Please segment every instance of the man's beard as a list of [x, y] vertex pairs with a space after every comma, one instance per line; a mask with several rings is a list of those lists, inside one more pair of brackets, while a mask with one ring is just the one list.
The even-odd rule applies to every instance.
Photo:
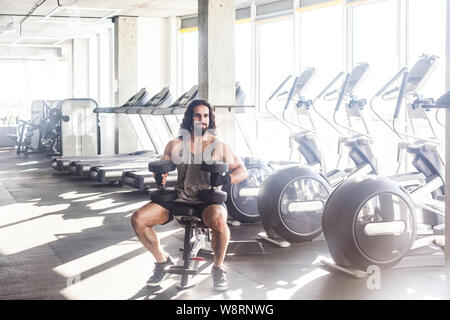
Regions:
[[193, 128], [194, 134], [194, 136], [204, 136], [208, 129], [205, 125], [204, 127], [203, 124], [197, 125], [194, 124]]

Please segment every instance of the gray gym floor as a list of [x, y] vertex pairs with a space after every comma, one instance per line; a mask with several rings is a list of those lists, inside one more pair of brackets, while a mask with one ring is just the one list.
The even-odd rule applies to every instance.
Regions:
[[[161, 287], [149, 288], [144, 285], [152, 272], [154, 259], [137, 240], [130, 225], [130, 216], [132, 211], [148, 201], [148, 194], [131, 188], [97, 183], [60, 173], [50, 167], [50, 160], [40, 155], [32, 155], [26, 158], [16, 156], [14, 150], [2, 149], [0, 153], [0, 299], [218, 299], [256, 300], [299, 299], [450, 299], [450, 273], [444, 269], [442, 252], [436, 248], [429, 247], [426, 254], [416, 254], [404, 259], [396, 268], [380, 272], [380, 289], [369, 289], [366, 279], [360, 279], [329, 269], [320, 263], [320, 259], [330, 257], [324, 237], [311, 242], [294, 244], [288, 248], [280, 248], [266, 242], [261, 242], [266, 254], [237, 254], [226, 258], [225, 265], [231, 288], [225, 293], [212, 292], [210, 279], [211, 260], [207, 259], [202, 268], [202, 273], [194, 278], [196, 286], [185, 291], [178, 291], [176, 287], [177, 276], [171, 274]], [[175, 221], [157, 228], [164, 248], [180, 263], [183, 230]], [[254, 239], [264, 228], [259, 224], [230, 227], [233, 240]]]

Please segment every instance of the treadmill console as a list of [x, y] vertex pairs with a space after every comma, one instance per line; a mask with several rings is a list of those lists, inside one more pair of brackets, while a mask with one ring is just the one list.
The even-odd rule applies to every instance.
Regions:
[[142, 88], [142, 89], [128, 100], [123, 106], [130, 106], [134, 105], [142, 99], [146, 93], [146, 88]]
[[155, 107], [159, 105], [164, 102], [164, 101], [167, 97], [169, 93], [169, 87], [164, 87], [160, 92], [150, 99], [148, 105]]
[[186, 106], [189, 102], [197, 97], [198, 93], [198, 86], [196, 85], [195, 84], [192, 88], [180, 97], [178, 104], [180, 106]]

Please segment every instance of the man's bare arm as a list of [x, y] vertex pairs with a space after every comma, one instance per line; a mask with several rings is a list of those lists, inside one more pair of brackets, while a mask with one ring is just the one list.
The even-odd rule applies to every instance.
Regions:
[[180, 141], [176, 139], [169, 141], [169, 142], [166, 146], [163, 154], [160, 159], [161, 160], [171, 160], [171, 155], [174, 148], [177, 144]]
[[223, 150], [224, 150], [223, 159], [224, 162], [228, 163], [230, 171], [231, 184], [237, 184], [244, 180], [248, 178], [249, 175], [247, 170], [243, 163], [242, 163], [241, 159], [234, 154], [229, 146], [225, 144], [222, 145], [224, 145]]
[[[177, 144], [178, 140], [171, 140], [166, 146], [163, 154], [160, 159], [161, 160], [172, 160], [171, 157], [172, 152], [174, 148]], [[165, 174], [162, 174], [163, 179], [162, 180], [162, 184], [165, 185], [168, 173], [163, 173]], [[152, 176], [155, 177], [155, 174]]]

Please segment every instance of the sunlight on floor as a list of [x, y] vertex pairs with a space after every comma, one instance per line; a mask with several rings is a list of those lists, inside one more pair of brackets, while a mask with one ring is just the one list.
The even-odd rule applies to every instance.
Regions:
[[0, 253], [6, 255], [16, 254], [54, 241], [63, 237], [67, 234], [79, 233], [86, 229], [102, 226], [104, 221], [104, 217], [91, 217], [66, 220], [61, 213], [37, 218], [32, 220], [2, 228], [0, 234]]
[[25, 203], [15, 203], [3, 206], [0, 206], [0, 227], [15, 223], [27, 222], [28, 219], [32, 219], [40, 216], [41, 215], [53, 213], [66, 210], [71, 204], [58, 204], [46, 206], [39, 206], [37, 202], [27, 202]]
[[149, 202], [149, 200], [144, 200], [146, 201], [142, 201], [134, 203], [121, 207], [108, 210], [100, 212], [99, 214], [103, 214], [101, 215], [108, 214], [121, 213], [126, 212], [130, 212], [129, 214], [124, 217], [130, 217], [133, 211], [141, 207]]
[[36, 171], [40, 170], [37, 168], [32, 168], [28, 169], [20, 170], [20, 172], [25, 172]]
[[81, 198], [94, 195], [101, 195], [101, 193], [100, 192], [92, 193], [78, 193], [78, 191], [70, 191], [72, 192], [68, 192], [58, 195], [63, 199], [68, 200]]
[[[53, 269], [55, 271], [65, 277], [75, 276], [115, 259], [137, 249], [143, 248], [142, 242], [126, 240], [94, 252], [63, 264]], [[182, 228], [158, 233], [159, 238], [163, 239], [176, 233], [183, 230]]]
[[291, 282], [292, 287], [284, 288], [277, 288], [273, 290], [266, 291], [267, 299], [271, 299], [275, 300], [280, 299], [289, 299], [303, 287], [308, 284], [321, 277], [330, 273], [320, 268], [318, 268], [302, 276], [295, 280]]
[[[69, 299], [127, 299], [132, 297], [143, 288], [142, 286], [146, 287], [146, 281], [151, 274], [154, 260], [150, 253], [144, 248], [140, 242], [126, 241], [92, 253], [88, 255], [54, 268], [54, 270], [68, 279], [68, 287], [59, 292]], [[83, 278], [83, 272], [87, 272], [112, 260], [118, 259], [122, 256], [137, 250], [136, 256], [127, 259], [99, 272], [97, 272], [87, 278]], [[158, 233], [162, 239], [182, 230], [182, 228]], [[175, 279], [168, 279], [163, 284], [163, 289], [169, 287], [175, 283]], [[73, 277], [79, 281], [72, 282]], [[138, 252], [142, 249], [142, 253]]]
[[91, 196], [89, 196], [85, 198], [80, 198], [73, 201], [75, 202], [83, 202], [99, 200], [107, 196], [113, 195], [116, 194], [126, 193], [133, 192], [130, 190], [125, 190], [121, 191], [117, 190], [119, 191], [108, 192], [106, 193], [102, 193]]
[[15, 165], [19, 166], [32, 165], [41, 163], [43, 162], [35, 161], [31, 161], [27, 162], [18, 163]]
[[87, 208], [88, 207], [92, 210], [97, 210], [106, 209], [122, 205], [126, 203], [127, 202], [115, 202], [115, 200], [110, 198], [106, 199], [104, 199], [93, 203], [87, 204]]

